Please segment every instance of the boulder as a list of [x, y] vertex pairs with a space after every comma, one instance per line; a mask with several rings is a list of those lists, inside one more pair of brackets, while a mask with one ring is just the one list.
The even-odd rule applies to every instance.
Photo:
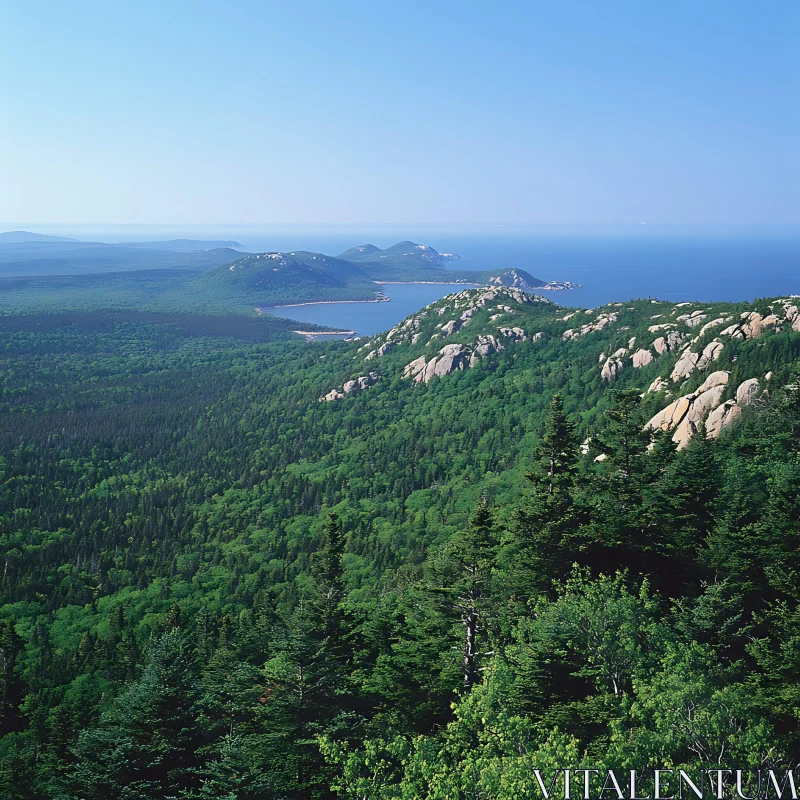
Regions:
[[683, 342], [685, 338], [680, 332], [673, 330], [663, 336], [659, 337], [653, 342], [653, 346], [657, 353], [661, 355], [666, 352], [671, 352], [677, 349]]
[[741, 383], [737, 389], [736, 396], [736, 404], [741, 407], [752, 404], [755, 400], [758, 393], [760, 384], [758, 379], [752, 378]]
[[800, 310], [797, 305], [792, 305], [786, 308], [786, 320], [791, 323], [792, 329], [794, 331], [800, 332]]
[[618, 315], [615, 311], [608, 313], [603, 313], [599, 314], [596, 320], [586, 324], [577, 329], [569, 329], [562, 334], [562, 338], [566, 340], [574, 339], [587, 334], [601, 330], [618, 319]]
[[706, 422], [706, 429], [708, 438], [717, 438], [720, 434], [723, 428], [729, 426], [741, 410], [736, 404], [735, 400], [728, 400], [710, 412]]
[[441, 330], [444, 335], [448, 336], [458, 331], [461, 326], [461, 322], [458, 320], [450, 320], [442, 326]]
[[697, 361], [696, 368], [701, 370], [705, 369], [714, 361], [718, 359], [722, 352], [724, 346], [721, 342], [714, 340], [705, 347]]
[[709, 376], [706, 380], [695, 392], [681, 397], [674, 401], [650, 420], [645, 427], [648, 430], [673, 430], [672, 438], [678, 445], [679, 449], [685, 447], [698, 428], [701, 422], [711, 409], [719, 404], [729, 378], [729, 373], [721, 370]]
[[601, 372], [601, 378], [606, 381], [610, 381], [618, 375], [624, 369], [624, 364], [621, 359], [613, 357], [609, 357], [603, 365]]
[[516, 327], [500, 327], [498, 330], [502, 335], [515, 341], [523, 341], [527, 339], [527, 337], [523, 329]]
[[678, 316], [675, 321], [682, 322], [688, 326], [693, 328], [704, 322], [709, 316], [698, 310], [689, 314]]
[[650, 385], [647, 391], [648, 393], [652, 392], [656, 392], [664, 390], [668, 388], [668, 384], [662, 377], [657, 377]]
[[700, 354], [692, 352], [690, 349], [686, 349], [681, 355], [674, 367], [670, 377], [672, 381], [676, 381], [681, 380], [691, 374], [697, 368], [697, 364], [700, 358]]
[[405, 378], [417, 378], [420, 374], [424, 372], [426, 365], [426, 357], [423, 355], [409, 363], [404, 367], [402, 375]]
[[435, 376], [436, 372], [437, 359], [435, 357], [428, 361], [423, 372], [418, 375], [416, 379], [419, 382], [427, 383]]
[[671, 403], [665, 408], [652, 417], [645, 427], [650, 430], [670, 430], [679, 424], [683, 419], [691, 404], [691, 399], [688, 395], [679, 398]]
[[717, 386], [723, 386], [727, 385], [730, 375], [730, 373], [726, 371], [718, 371], [711, 373], [696, 391], [695, 394], [699, 395], [707, 390]]
[[[444, 346], [439, 352], [440, 358], [434, 360], [435, 364], [433, 371], [432, 376], [443, 377], [456, 371], [468, 368], [469, 352], [465, 345], [457, 344], [452, 344]], [[428, 375], [430, 367], [430, 363], [426, 369], [426, 384], [430, 379]]]
[[496, 352], [502, 351], [504, 348], [493, 335], [480, 335], [469, 359], [469, 368], [475, 366], [480, 359]]
[[722, 324], [727, 321], [726, 318], [721, 317], [710, 321], [702, 326], [697, 336], [702, 336], [707, 330], [718, 325]]
[[639, 349], [633, 354], [632, 358], [633, 368], [639, 368], [649, 365], [653, 360], [653, 355], [649, 349]]
[[713, 386], [697, 395], [692, 402], [685, 418], [694, 423], [698, 423], [703, 420], [710, 411], [718, 405], [725, 390], [724, 384]]

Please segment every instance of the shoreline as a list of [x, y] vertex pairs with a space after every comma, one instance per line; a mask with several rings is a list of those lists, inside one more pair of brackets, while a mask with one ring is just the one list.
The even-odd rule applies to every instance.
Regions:
[[319, 336], [338, 336], [343, 335], [348, 336], [355, 335], [356, 331], [354, 330], [342, 330], [320, 331], [291, 330], [292, 332], [309, 338]]
[[270, 309], [299, 307], [315, 305], [341, 304], [358, 303], [373, 303], [390, 302], [391, 298], [382, 296], [375, 299], [353, 300], [344, 300], [314, 301], [310, 301], [299, 303], [285, 304], [256, 307], [259, 312]]
[[442, 285], [465, 286], [479, 287], [483, 284], [476, 283], [453, 281], [374, 281], [375, 284], [380, 285]]

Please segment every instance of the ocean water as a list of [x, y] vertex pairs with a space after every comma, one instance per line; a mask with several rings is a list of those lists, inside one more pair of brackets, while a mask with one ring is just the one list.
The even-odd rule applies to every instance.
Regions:
[[391, 298], [391, 302], [369, 303], [340, 303], [272, 308], [267, 313], [304, 322], [311, 322], [342, 330], [352, 330], [361, 336], [370, 336], [391, 328], [398, 322], [422, 308], [448, 294], [472, 287], [461, 284], [407, 284], [403, 285], [393, 284], [381, 287], [375, 286], [385, 295]]
[[[455, 269], [521, 268], [544, 280], [567, 280], [582, 284], [580, 288], [545, 295], [566, 306], [593, 307], [612, 302], [647, 297], [673, 301], [751, 300], [760, 297], [800, 294], [800, 225], [722, 226], [623, 225], [613, 226], [493, 225], [139, 225], [135, 226], [17, 225], [12, 227], [97, 241], [128, 241], [179, 238], [234, 239], [250, 252], [305, 249], [335, 255], [353, 246], [370, 242], [382, 248], [407, 239], [460, 255], [462, 259], [449, 265]], [[350, 328], [366, 333], [382, 330], [442, 295], [442, 286], [385, 287], [392, 303], [321, 306], [286, 309], [295, 319]]]

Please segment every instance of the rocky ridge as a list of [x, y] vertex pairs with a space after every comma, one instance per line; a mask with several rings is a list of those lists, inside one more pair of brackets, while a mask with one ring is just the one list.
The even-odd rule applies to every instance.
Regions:
[[[768, 392], [763, 390], [770, 375], [742, 371], [736, 366], [738, 342], [752, 340], [770, 333], [800, 331], [800, 303], [791, 297], [754, 305], [681, 303], [676, 305], [652, 300], [653, 313], [646, 313], [643, 300], [631, 305], [616, 303], [597, 309], [562, 309], [546, 300], [513, 286], [494, 286], [455, 292], [402, 321], [388, 332], [371, 338], [354, 351], [354, 360], [374, 365], [372, 371], [322, 395], [321, 400], [338, 400], [374, 385], [380, 374], [394, 375], [417, 386], [471, 369], [488, 359], [490, 366], [514, 350], [513, 359], [533, 351], [514, 349], [552, 341], [552, 359], [568, 364], [573, 346], [577, 358], [592, 352], [602, 383], [637, 384], [636, 373], [644, 371], [640, 390], [651, 408], [663, 396], [667, 403], [647, 422], [647, 431], [667, 430], [680, 449], [703, 427], [712, 439], [738, 419], [746, 406], [768, 401]], [[735, 373], [738, 385], [730, 385]]]

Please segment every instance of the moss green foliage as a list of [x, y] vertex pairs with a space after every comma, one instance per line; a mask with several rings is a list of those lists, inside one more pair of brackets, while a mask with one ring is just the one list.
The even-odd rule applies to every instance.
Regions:
[[[728, 345], [713, 368], [732, 370], [730, 386], [772, 370], [768, 400], [752, 407], [716, 441], [697, 436], [680, 452], [666, 436], [643, 436], [642, 424], [668, 402], [661, 391], [641, 395], [655, 377], [670, 374], [677, 352], [605, 383], [598, 358], [645, 334], [654, 314], [672, 312], [672, 305], [643, 301], [618, 307], [617, 324], [569, 341], [560, 334], [593, 318], [540, 302], [518, 310], [517, 323], [548, 336], [514, 344], [463, 371], [419, 385], [401, 377], [404, 364], [443, 345], [429, 339], [441, 318], [434, 303], [416, 344], [407, 341], [364, 365], [364, 342], [313, 344], [293, 340], [282, 320], [123, 312], [3, 317], [0, 329], [0, 797], [17, 799], [206, 798], [537, 798], [533, 769], [701, 765], [786, 766], [800, 751], [798, 532], [800, 525], [800, 334], [785, 329]], [[376, 385], [336, 402], [319, 402], [319, 396], [368, 369], [380, 372]], [[447, 341], [468, 342], [490, 329], [487, 309]], [[714, 312], [735, 315], [751, 306], [717, 305]], [[695, 389], [705, 376], [692, 374], [680, 391]]]

